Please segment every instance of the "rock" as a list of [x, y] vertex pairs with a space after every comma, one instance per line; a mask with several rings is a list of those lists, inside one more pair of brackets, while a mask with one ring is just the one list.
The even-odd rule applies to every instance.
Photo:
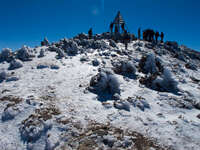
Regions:
[[16, 57], [17, 58], [21, 60], [22, 61], [31, 61], [32, 60], [32, 56], [33, 58], [34, 56], [35, 55], [31, 54], [31, 50], [26, 46], [23, 46], [21, 49], [17, 50]]
[[200, 114], [199, 115], [198, 113], [197, 118], [200, 119]]
[[185, 66], [188, 70], [189, 69], [197, 71], [197, 67], [194, 63], [188, 62], [189, 63], [185, 64]]
[[100, 63], [98, 59], [94, 59], [92, 62], [93, 66], [99, 66]]
[[195, 102], [194, 107], [199, 110], [200, 110], [200, 102]]
[[12, 107], [8, 107], [7, 110], [6, 108], [2, 114], [2, 121], [4, 121], [11, 120], [15, 118], [15, 115], [16, 117], [19, 113], [20, 112], [18, 108]]
[[108, 147], [113, 147], [114, 143], [118, 140], [116, 138], [111, 135], [104, 135], [103, 138], [103, 142], [104, 144], [110, 146]]
[[2, 51], [0, 55], [0, 62], [7, 61], [8, 62], [12, 61], [13, 57], [12, 56], [12, 50], [8, 48], [4, 48], [3, 50], [2, 48]]
[[62, 48], [63, 48], [65, 52], [69, 55], [74, 55], [78, 54], [79, 50], [79, 47], [77, 43], [73, 40], [71, 40], [65, 39], [63, 43], [64, 44]]
[[44, 53], [45, 52], [43, 48], [42, 50], [41, 48], [40, 53], [38, 56], [38, 58], [44, 57], [45, 56]]
[[178, 43], [174, 41], [166, 41], [164, 44], [165, 48], [169, 50], [170, 49], [176, 49], [177, 51], [178, 47]]
[[58, 65], [55, 65], [53, 64], [49, 67], [52, 69], [56, 69], [56, 70], [60, 68]]
[[19, 80], [19, 78], [14, 76], [15, 77], [10, 77], [6, 79], [6, 82], [17, 81]]
[[136, 98], [138, 97], [134, 98], [128, 98], [128, 101], [132, 104], [133, 104], [134, 107], [138, 107], [140, 110], [145, 111], [145, 109], [150, 109], [150, 106], [145, 99], [141, 98]]
[[114, 107], [118, 109], [122, 109], [128, 111], [130, 111], [130, 106], [128, 102], [126, 101], [119, 100], [115, 102], [114, 103]]
[[114, 67], [113, 69], [115, 73], [120, 74], [130, 74], [135, 75], [136, 71], [136, 68], [133, 62], [132, 61], [124, 60], [117, 60], [119, 61], [112, 62], [113, 67]]
[[0, 74], [0, 82], [4, 81], [7, 77], [7, 73], [5, 71], [1, 71]]
[[13, 59], [10, 63], [10, 65], [8, 69], [8, 70], [12, 70], [17, 69], [23, 67], [23, 65], [21, 61], [19, 60], [14, 59], [14, 61]]
[[89, 58], [86, 56], [82, 56], [80, 59], [81, 62], [85, 62], [89, 61]]
[[117, 93], [116, 92], [113, 96], [113, 100], [120, 100], [120, 95]]
[[38, 64], [37, 67], [37, 69], [42, 69], [49, 68], [49, 65], [45, 64]]
[[118, 80], [111, 70], [107, 69], [101, 69], [99, 73], [95, 76], [91, 78], [90, 85], [90, 89], [91, 91], [99, 93], [100, 92], [107, 92], [113, 95], [116, 93], [120, 93], [120, 85]]

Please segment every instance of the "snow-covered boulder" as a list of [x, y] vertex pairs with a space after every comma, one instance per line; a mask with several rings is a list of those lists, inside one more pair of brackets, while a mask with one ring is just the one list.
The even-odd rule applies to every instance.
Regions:
[[45, 53], [44, 49], [41, 49], [40, 51], [40, 55], [39, 53], [38, 58], [44, 57], [45, 56], [44, 52]]
[[23, 67], [23, 65], [21, 61], [16, 59], [15, 59], [10, 62], [10, 66], [9, 66], [8, 70], [12, 70], [17, 69]]
[[20, 59], [22, 61], [30, 61], [33, 59], [31, 58], [35, 56], [31, 53], [31, 52], [30, 48], [26, 46], [23, 46], [21, 49], [17, 50], [16, 54], [16, 58]]
[[37, 65], [37, 69], [42, 69], [49, 68], [49, 65], [45, 63], [40, 63]]
[[69, 39], [71, 40], [65, 39], [64, 42], [64, 44], [62, 48], [63, 48], [65, 52], [69, 55], [74, 55], [78, 54], [79, 50], [78, 44], [73, 40]]
[[114, 107], [118, 109], [122, 109], [128, 111], [130, 111], [130, 105], [127, 101], [119, 100], [114, 102]]
[[185, 64], [185, 66], [188, 70], [189, 69], [197, 71], [197, 67], [193, 62], [189, 62]]
[[2, 52], [0, 54], [0, 62], [6, 61], [9, 62], [11, 61], [13, 57], [12, 56], [12, 50], [8, 48], [6, 48], [2, 49]]
[[172, 73], [168, 70], [170, 69], [165, 68], [162, 75], [157, 77], [153, 82], [153, 88], [157, 89], [159, 91], [174, 92], [178, 90], [178, 82], [173, 78]]
[[59, 66], [55, 64], [51, 64], [50, 67], [50, 68], [56, 70], [60, 68]]
[[0, 72], [0, 82], [4, 81], [7, 77], [7, 74], [4, 70]]
[[136, 98], [132, 97], [129, 97], [127, 100], [129, 103], [135, 107], [138, 107], [141, 111], [145, 111], [145, 109], [150, 109], [150, 105], [149, 104], [144, 98], [140, 97], [134, 97]]
[[111, 94], [120, 93], [120, 86], [119, 82], [117, 78], [110, 69], [102, 69], [97, 75], [91, 78], [90, 84], [90, 88], [88, 88], [92, 91], [97, 92], [107, 92]]
[[178, 48], [179, 47], [177, 42], [173, 41], [167, 41], [164, 43], [164, 47], [169, 50], [175, 50], [173, 49], [177, 50]]
[[11, 120], [15, 118], [15, 116], [17, 116], [20, 112], [19, 108], [15, 107], [9, 107], [7, 108], [3, 111], [2, 118], [1, 117], [2, 121], [4, 121]]
[[135, 75], [136, 71], [136, 68], [133, 62], [128, 60], [119, 60], [112, 62], [113, 67], [114, 67], [113, 69], [115, 73], [120, 74], [125, 74], [123, 75], [127, 74], [130, 74]]
[[94, 59], [92, 62], [93, 66], [99, 66], [100, 62], [98, 59]]
[[146, 74], [151, 73], [149, 74], [154, 74], [160, 72], [162, 72], [163, 69], [161, 60], [160, 59], [156, 57], [154, 53], [148, 53], [148, 54], [142, 57], [139, 63], [139, 71], [140, 71]]

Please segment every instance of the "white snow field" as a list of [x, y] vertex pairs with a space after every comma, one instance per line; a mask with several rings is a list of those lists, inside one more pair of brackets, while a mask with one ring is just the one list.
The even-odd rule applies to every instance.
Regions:
[[200, 54], [189, 49], [183, 46], [178, 47], [169, 42], [168, 43], [155, 45], [151, 43], [142, 41], [132, 41], [128, 46], [128, 50], [125, 50], [124, 44], [105, 39], [93, 40], [79, 37], [72, 39], [63, 39], [58, 42], [35, 48], [30, 48], [25, 46], [21, 49], [13, 52], [8, 49], [4, 49], [0, 55], [0, 150], [64, 150], [77, 149], [81, 150], [120, 149], [125, 149], [152, 150], [157, 149], [196, 150], [200, 150]]

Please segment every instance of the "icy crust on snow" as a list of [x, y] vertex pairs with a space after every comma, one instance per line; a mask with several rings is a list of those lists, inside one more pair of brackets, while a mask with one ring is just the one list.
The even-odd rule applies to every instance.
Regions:
[[[199, 136], [200, 138], [200, 110], [200, 96], [199, 92], [200, 86], [199, 66], [200, 62], [198, 54], [190, 52], [184, 47], [178, 47], [176, 43], [169, 43], [154, 45], [148, 42], [136, 41], [131, 42], [126, 51], [123, 44], [108, 40], [91, 40], [82, 35], [78, 38], [72, 39], [64, 39], [56, 43], [48, 44], [43, 43], [44, 46], [36, 48], [24, 47], [18, 51], [12, 52], [8, 49], [4, 49], [0, 55], [1, 60], [0, 69], [0, 150], [18, 150], [26, 149], [30, 150], [73, 149], [93, 149], [97, 148], [108, 149], [190, 149], [200, 149]], [[195, 64], [195, 68], [190, 66], [186, 64]]]

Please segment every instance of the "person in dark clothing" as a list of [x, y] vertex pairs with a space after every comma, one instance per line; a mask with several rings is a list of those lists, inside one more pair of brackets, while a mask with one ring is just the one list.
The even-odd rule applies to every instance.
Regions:
[[143, 40], [146, 41], [147, 39], [147, 32], [145, 31], [143, 31]]
[[156, 31], [155, 36], [156, 43], [158, 43], [159, 32], [157, 32]]
[[138, 38], [140, 41], [141, 35], [141, 29], [139, 27], [138, 32]]
[[90, 28], [89, 32], [88, 30], [89, 39], [93, 38], [92, 37], [92, 33], [93, 35], [92, 30], [92, 28]]
[[116, 25], [115, 26], [115, 34], [118, 33], [118, 29]]
[[125, 29], [124, 34], [124, 40], [125, 48], [127, 51], [128, 44], [130, 40], [130, 37], [127, 31]]
[[160, 36], [161, 38], [161, 43], [163, 43], [164, 35], [164, 33], [162, 31]]
[[121, 27], [124, 33], [125, 33], [126, 29], [125, 31], [125, 23], [122, 23]]
[[111, 22], [110, 27], [110, 32], [112, 35], [113, 32], [113, 28], [114, 24], [115, 23]]
[[154, 40], [155, 32], [152, 30], [150, 30], [149, 33], [149, 42], [153, 42]]

